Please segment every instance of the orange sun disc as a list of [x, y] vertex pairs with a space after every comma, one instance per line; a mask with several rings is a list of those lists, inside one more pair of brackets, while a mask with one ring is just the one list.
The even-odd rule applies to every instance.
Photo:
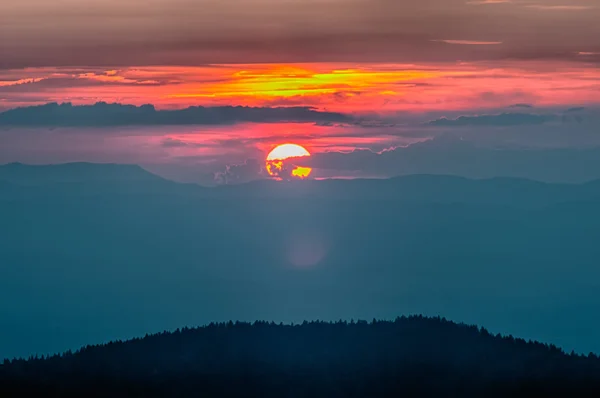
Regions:
[[301, 166], [294, 164], [290, 161], [286, 162], [287, 159], [296, 158], [311, 157], [310, 153], [302, 146], [295, 144], [288, 143], [286, 144], [278, 145], [267, 155], [266, 162], [266, 171], [272, 176], [281, 179], [302, 178], [307, 178], [310, 174], [312, 170], [310, 167]]

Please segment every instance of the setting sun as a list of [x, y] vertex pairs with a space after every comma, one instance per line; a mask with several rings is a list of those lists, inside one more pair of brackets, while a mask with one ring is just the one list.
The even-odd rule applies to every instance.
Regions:
[[297, 158], [310, 157], [310, 152], [300, 145], [288, 143], [276, 146], [267, 156], [266, 161], [266, 169], [269, 175], [282, 179], [283, 178], [307, 178], [313, 170], [309, 167], [302, 166], [288, 162], [288, 160]]
[[295, 144], [283, 144], [276, 147], [269, 153], [267, 157], [267, 161], [279, 160], [283, 160], [287, 159], [291, 157], [299, 157], [310, 156], [310, 153], [303, 147], [299, 145]]

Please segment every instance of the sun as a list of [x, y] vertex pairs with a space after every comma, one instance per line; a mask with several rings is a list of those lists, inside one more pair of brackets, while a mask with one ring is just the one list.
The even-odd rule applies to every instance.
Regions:
[[267, 161], [282, 160], [287, 159], [291, 157], [301, 157], [310, 156], [310, 153], [303, 147], [299, 145], [295, 144], [289, 144], [285, 144], [279, 145], [272, 150], [267, 156]]
[[311, 156], [310, 152], [300, 145], [290, 143], [286, 143], [275, 147], [267, 156], [266, 161], [266, 171], [272, 176], [281, 179], [285, 179], [298, 178], [302, 179], [306, 178], [312, 173], [312, 168], [299, 165], [299, 159]]

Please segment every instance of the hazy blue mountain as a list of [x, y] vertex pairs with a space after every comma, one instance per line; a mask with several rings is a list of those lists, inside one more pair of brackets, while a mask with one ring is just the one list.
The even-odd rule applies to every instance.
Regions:
[[130, 173], [145, 176], [118, 183], [108, 177], [115, 166], [89, 166], [109, 170], [101, 177], [85, 178], [76, 183], [47, 183], [49, 176], [32, 185], [34, 177], [0, 185], [0, 357], [58, 352], [83, 345], [215, 321], [264, 319], [278, 321], [392, 318], [401, 313], [424, 313], [488, 326], [491, 330], [554, 343], [568, 350], [600, 352], [600, 321], [593, 315], [600, 310], [599, 284], [600, 232], [600, 182], [575, 185], [548, 184], [516, 179], [471, 180], [446, 176], [410, 176], [391, 180], [303, 181], [292, 183], [261, 181], [243, 185], [207, 188], [164, 181], [134, 167]]
[[198, 195], [203, 198], [217, 198], [230, 199], [236, 197], [253, 198], [306, 198], [332, 199], [336, 198], [357, 200], [374, 199], [393, 200], [418, 203], [471, 203], [504, 204], [515, 206], [538, 206], [573, 201], [600, 201], [600, 180], [579, 184], [552, 184], [517, 178], [494, 178], [477, 180], [448, 175], [412, 175], [383, 179], [336, 179], [280, 182], [272, 180], [258, 180], [247, 183], [214, 187], [210, 189], [193, 184], [181, 184], [172, 182], [147, 171], [137, 165], [115, 164], [72, 163], [52, 165], [29, 165], [13, 163], [0, 166], [0, 183], [10, 185], [0, 186], [0, 192], [33, 193], [44, 195], [93, 193], [98, 194], [137, 193], [187, 194]]
[[0, 195], [7, 197], [10, 191], [15, 195], [35, 195], [44, 196], [92, 194], [97, 195], [116, 193], [135, 193], [139, 194], [184, 191], [201, 189], [197, 185], [177, 184], [149, 172], [137, 165], [123, 164], [99, 164], [82, 162], [47, 165], [30, 165], [15, 163], [0, 165], [0, 183], [11, 183], [11, 190], [5, 189], [0, 184]]
[[450, 322], [443, 318], [397, 317], [394, 321], [306, 322], [294, 325], [264, 322], [211, 324], [201, 328], [185, 328], [122, 342], [118, 341], [100, 346], [87, 346], [77, 351], [51, 357], [9, 361], [0, 364], [0, 393], [3, 397], [36, 396], [52, 397], [101, 396], [115, 398], [137, 396], [149, 397], [244, 396], [276, 397], [289, 396], [332, 397], [395, 397], [399, 396], [430, 397], [508, 397], [557, 396], [596, 397], [600, 391], [600, 359], [595, 355], [568, 355], [554, 346], [507, 336], [493, 335], [483, 328]]
[[7, 181], [4, 181], [0, 180], [0, 194], [2, 194], [7, 196], [11, 196], [21, 192], [21, 187], [20, 187]]
[[112, 182], [153, 182], [157, 183], [165, 180], [153, 174], [148, 172], [136, 165], [104, 164], [86, 163], [82, 162], [80, 163], [70, 163], [47, 165], [30, 165], [19, 163], [11, 163], [0, 166], [0, 180], [11, 182], [24, 185], [39, 185], [63, 183], [94, 183], [111, 181]]
[[445, 175], [412, 175], [385, 179], [347, 179], [280, 182], [274, 181], [256, 181], [241, 185], [226, 186], [218, 187], [204, 194], [225, 197], [232, 195], [269, 198], [280, 197], [301, 198], [336, 198], [358, 200], [375, 199], [417, 203], [471, 203], [502, 204], [514, 206], [539, 206], [574, 201], [595, 201], [600, 199], [600, 182], [596, 181], [582, 184], [552, 184], [517, 178], [494, 178], [477, 180]]

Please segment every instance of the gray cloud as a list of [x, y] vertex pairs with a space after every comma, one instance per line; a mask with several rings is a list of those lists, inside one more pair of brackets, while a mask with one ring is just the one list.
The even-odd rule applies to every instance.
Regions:
[[526, 7], [538, 10], [559, 11], [582, 11], [591, 10], [597, 7], [593, 5], [560, 5], [532, 4], [524, 6]]
[[530, 104], [520, 103], [519, 104], [515, 104], [508, 107], [511, 108], [528, 108], [526, 109], [534, 108], [534, 106]]
[[[537, 1], [457, 0], [309, 0], [245, 0], [151, 0], [142, 7], [115, 0], [90, 0], [85, 9], [75, 0], [56, 2], [25, 0], [20, 2], [0, 2], [0, 37], [11, 38], [0, 42], [0, 68], [36, 66], [86, 65], [194, 65], [212, 63], [359, 61], [382, 62], [448, 61], [517, 58], [543, 59], [548, 57], [589, 62], [591, 57], [581, 57], [579, 53], [592, 54], [600, 51], [600, 9], [589, 1], [541, 0]], [[499, 43], [503, 45], [455, 45], [471, 43]], [[448, 42], [431, 42], [440, 38]], [[39, 26], [45, 27], [41, 36]]]
[[[565, 110], [553, 108], [539, 109], [539, 113], [534, 114], [530, 113], [508, 112], [496, 114], [464, 115], [456, 115], [454, 118], [442, 117], [427, 122], [426, 125], [440, 127], [467, 127], [471, 126], [492, 127], [507, 127], [530, 126], [542, 125], [550, 123], [582, 123], [586, 120], [591, 125], [599, 123], [599, 114], [598, 109], [582, 107], [572, 107]], [[535, 107], [528, 104], [516, 104], [508, 107], [510, 109], [531, 109]]]
[[464, 45], [499, 45], [503, 43], [499, 41], [485, 41], [465, 40], [461, 40], [443, 39], [439, 39], [437, 40], [433, 40], [431, 41], [438, 42], [442, 42], [447, 44]]
[[308, 107], [247, 107], [243, 106], [191, 107], [179, 110], [157, 110], [151, 105], [144, 105], [139, 107], [131, 105], [111, 104], [101, 102], [94, 105], [75, 106], [69, 103], [61, 104], [52, 103], [50, 104], [13, 109], [0, 113], [0, 126], [40, 126], [44, 127], [59, 126], [116, 126], [139, 125], [192, 125], [197, 124], [214, 125], [231, 124], [241, 122], [348, 122], [352, 121], [352, 117], [339, 113], [318, 111]]
[[232, 184], [248, 182], [260, 178], [263, 174], [262, 164], [257, 159], [249, 159], [240, 164], [232, 164], [226, 165], [224, 171], [214, 172], [214, 181], [219, 184]]
[[187, 142], [185, 141], [172, 138], [165, 138], [162, 142], [162, 146], [166, 148], [195, 148], [205, 146], [202, 144]]
[[465, 116], [461, 116], [455, 119], [447, 119], [445, 117], [428, 122], [428, 125], [433, 126], [453, 127], [470, 126], [506, 126], [529, 125], [534, 125], [543, 124], [557, 119], [557, 115], [544, 115], [520, 113], [504, 113], [496, 115], [487, 115]]
[[116, 86], [159, 86], [167, 84], [175, 84], [179, 83], [175, 81], [155, 80], [142, 80], [134, 81], [130, 80], [118, 81], [109, 81], [95, 80], [91, 78], [65, 77], [55, 77], [51, 78], [29, 79], [30, 81], [24, 83], [7, 85], [3, 86], [0, 83], [0, 93], [28, 93], [53, 92], [58, 89], [70, 88], [87, 87]]
[[505, 148], [482, 146], [474, 142], [448, 136], [442, 136], [432, 140], [377, 153], [369, 150], [358, 150], [347, 153], [333, 152], [316, 154], [311, 157], [308, 165], [316, 169], [356, 171], [368, 175], [386, 177], [415, 174], [438, 174], [463, 176], [471, 178], [512, 177], [525, 178], [542, 181], [565, 182], [583, 182], [600, 178], [600, 147], [584, 148], [567, 148], [537, 149], [513, 147]]

